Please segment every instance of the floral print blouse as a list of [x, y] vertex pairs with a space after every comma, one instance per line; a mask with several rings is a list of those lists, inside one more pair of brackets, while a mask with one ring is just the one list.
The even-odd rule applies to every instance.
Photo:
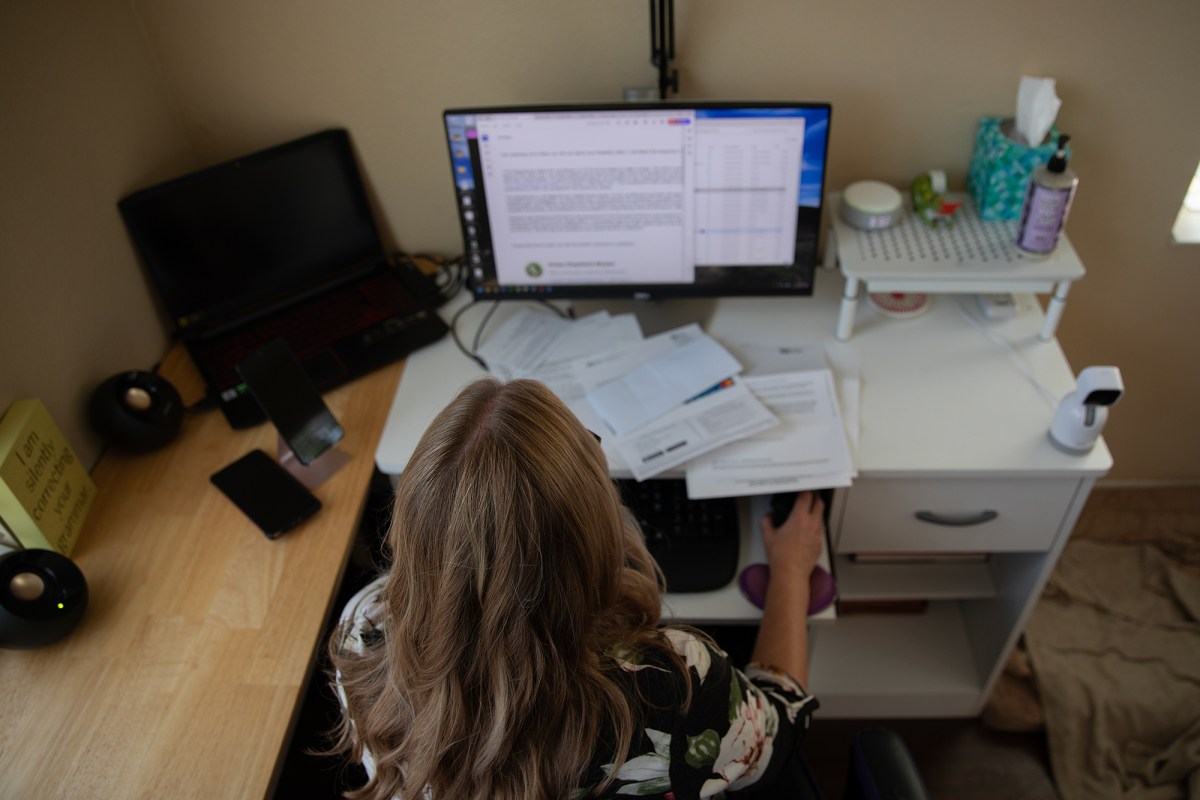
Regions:
[[[752, 663], [744, 672], [733, 667], [725, 653], [705, 639], [685, 629], [663, 627], [662, 634], [686, 664], [692, 699], [686, 711], [681, 711], [688, 689], [681, 674], [662, 654], [614, 653], [630, 696], [644, 698], [640, 731], [635, 734], [625, 762], [615, 770], [615, 778], [599, 796], [595, 788], [614, 771], [609, 747], [603, 747], [571, 800], [596, 797], [643, 797], [676, 800], [723, 798], [726, 791], [767, 786], [797, 754], [801, 739], [818, 704], [795, 679], [780, 670]], [[343, 647], [355, 652], [381, 635], [382, 607], [377, 600], [382, 578], [365, 587], [347, 605], [342, 615]], [[375, 769], [368, 753], [363, 763], [370, 775]]]

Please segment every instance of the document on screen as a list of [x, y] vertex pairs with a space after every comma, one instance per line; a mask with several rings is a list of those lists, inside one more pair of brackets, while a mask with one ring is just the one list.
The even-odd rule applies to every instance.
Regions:
[[534, 111], [527, 115], [478, 115], [477, 124], [478, 142], [499, 281], [503, 284], [690, 283], [694, 278], [693, 173], [689, 168], [694, 119], [676, 112], [659, 109], [615, 119], [591, 111], [541, 118]]
[[695, 256], [697, 266], [767, 264], [788, 265], [794, 262], [797, 224], [796, 204], [799, 193], [806, 121], [801, 117], [732, 117], [707, 120], [697, 127], [695, 139]]

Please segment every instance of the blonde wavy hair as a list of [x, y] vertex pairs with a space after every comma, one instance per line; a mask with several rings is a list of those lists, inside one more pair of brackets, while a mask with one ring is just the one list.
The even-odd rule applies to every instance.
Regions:
[[421, 797], [427, 787], [435, 798], [538, 799], [568, 797], [602, 747], [613, 747], [608, 763], [623, 764], [638, 721], [637, 707], [621, 688], [613, 653], [654, 648], [683, 668], [658, 632], [662, 577], [608, 473], [607, 461], [596, 440], [549, 390], [538, 382], [481, 379], [466, 387], [426, 430], [398, 484], [388, 541], [392, 561], [381, 596], [388, 615], [383, 638], [360, 654], [342, 652], [334, 635], [329, 654], [344, 690], [348, 710], [336, 732], [336, 750], [361, 760], [365, 748], [378, 767], [369, 784], [347, 796], [384, 800]]

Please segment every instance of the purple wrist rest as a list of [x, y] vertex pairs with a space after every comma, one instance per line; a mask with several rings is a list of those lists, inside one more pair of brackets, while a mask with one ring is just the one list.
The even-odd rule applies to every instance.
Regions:
[[[820, 612], [832, 604], [836, 596], [836, 583], [830, 572], [820, 566], [815, 566], [809, 577], [809, 604], [807, 612], [810, 615]], [[749, 601], [760, 609], [764, 607], [769, 577], [769, 568], [766, 564], [758, 563], [746, 567], [739, 576], [738, 583], [742, 592]]]

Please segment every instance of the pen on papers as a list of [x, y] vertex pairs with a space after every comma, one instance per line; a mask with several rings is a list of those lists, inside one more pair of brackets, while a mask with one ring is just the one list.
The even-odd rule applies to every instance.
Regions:
[[688, 444], [687, 440], [682, 440], [665, 448], [665, 452], [671, 452], [675, 450]]
[[659, 450], [645, 456], [641, 459], [643, 463], [650, 461], [664, 454], [665, 451]]
[[688, 399], [685, 403], [689, 403], [725, 388], [731, 387], [734, 383], [733, 378], [726, 378], [717, 384]]

